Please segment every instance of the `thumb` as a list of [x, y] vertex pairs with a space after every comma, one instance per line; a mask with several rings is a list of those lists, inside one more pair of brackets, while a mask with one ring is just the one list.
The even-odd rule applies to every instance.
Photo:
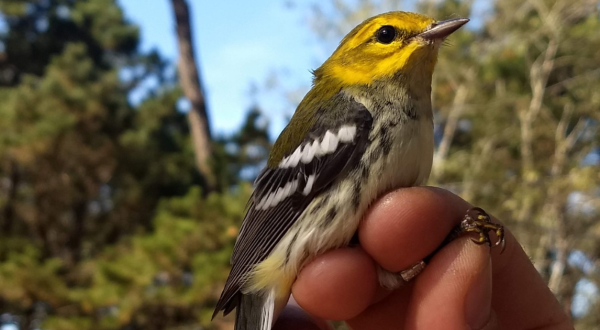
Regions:
[[492, 310], [492, 265], [488, 246], [474, 244], [467, 236], [456, 240], [438, 252], [420, 275], [416, 277], [414, 289], [411, 296], [410, 308], [407, 315], [406, 329], [418, 330], [423, 329], [453, 329], [490, 330], [501, 329]]

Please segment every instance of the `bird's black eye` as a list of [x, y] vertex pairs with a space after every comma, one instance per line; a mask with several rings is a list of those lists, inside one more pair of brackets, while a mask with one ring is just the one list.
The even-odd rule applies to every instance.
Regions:
[[385, 44], [388, 44], [392, 42], [396, 37], [396, 29], [392, 26], [387, 25], [380, 28], [376, 33], [376, 37], [378, 42]]

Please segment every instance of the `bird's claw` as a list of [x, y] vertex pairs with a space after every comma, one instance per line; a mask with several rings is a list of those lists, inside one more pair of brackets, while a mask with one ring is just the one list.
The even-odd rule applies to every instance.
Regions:
[[460, 224], [461, 230], [463, 232], [473, 232], [479, 234], [479, 239], [472, 239], [473, 242], [480, 245], [487, 243], [492, 248], [492, 244], [489, 232], [493, 230], [496, 234], [498, 239], [494, 244], [494, 246], [501, 246], [501, 254], [505, 248], [505, 234], [503, 226], [492, 222], [490, 216], [482, 209], [478, 207], [475, 207], [468, 210]]

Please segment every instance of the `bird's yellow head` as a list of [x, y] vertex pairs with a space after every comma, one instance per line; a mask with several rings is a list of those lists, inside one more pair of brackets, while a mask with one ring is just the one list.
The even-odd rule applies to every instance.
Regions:
[[423, 75], [431, 75], [436, 62], [439, 45], [443, 39], [466, 23], [469, 19], [456, 19], [438, 22], [431, 18], [420, 14], [396, 11], [383, 14], [370, 18], [352, 30], [341, 42], [339, 46], [329, 59], [318, 69], [314, 71], [316, 81], [334, 79], [345, 85], [370, 84], [376, 80], [389, 78], [398, 73], [404, 73], [409, 75], [413, 72]]

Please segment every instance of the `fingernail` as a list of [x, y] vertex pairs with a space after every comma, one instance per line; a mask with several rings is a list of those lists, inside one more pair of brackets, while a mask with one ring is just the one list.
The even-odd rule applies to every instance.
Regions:
[[491, 312], [492, 284], [491, 263], [491, 259], [488, 257], [486, 265], [478, 276], [471, 285], [466, 297], [466, 319], [469, 329], [474, 330], [482, 329], [488, 322], [490, 318]]

